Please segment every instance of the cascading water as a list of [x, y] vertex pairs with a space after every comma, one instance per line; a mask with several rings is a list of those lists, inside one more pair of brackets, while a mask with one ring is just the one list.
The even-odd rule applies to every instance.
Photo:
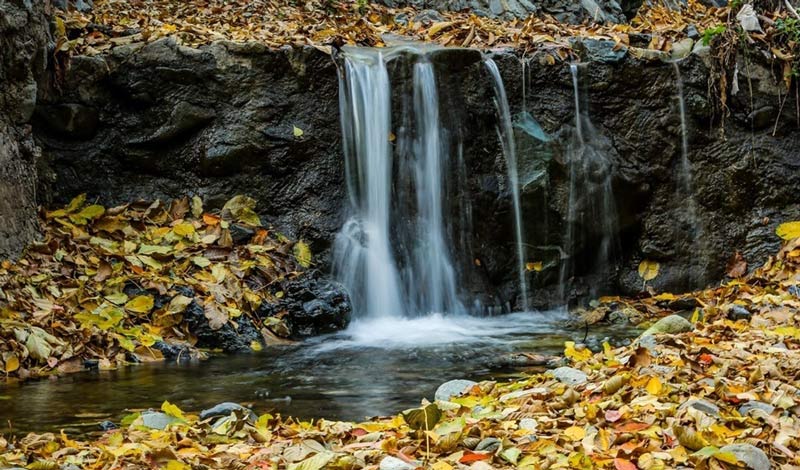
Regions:
[[528, 310], [527, 282], [525, 276], [526, 252], [521, 210], [519, 177], [514, 134], [510, 109], [507, 98], [503, 81], [496, 64], [492, 59], [487, 57], [484, 63], [493, 81], [495, 90], [495, 104], [499, 117], [498, 132], [506, 162], [511, 190], [514, 215], [514, 224], [518, 263], [517, 267], [522, 309]]
[[[570, 64], [574, 97], [575, 117], [575, 134], [568, 149], [569, 183], [569, 192], [566, 222], [565, 252], [568, 258], [561, 264], [560, 279], [561, 297], [566, 302], [570, 280], [579, 264], [592, 272], [599, 273], [607, 272], [616, 248], [618, 219], [612, 186], [612, 166], [601, 138], [589, 119], [582, 105], [579, 68], [578, 64]], [[580, 252], [595, 253], [594, 259], [575, 259]]]
[[354, 53], [347, 56], [344, 63], [344, 77], [340, 79], [340, 108], [349, 195], [354, 216], [345, 223], [336, 241], [336, 272], [350, 292], [354, 312], [358, 315], [383, 316], [402, 316], [406, 313], [400, 287], [399, 274], [390, 243], [390, 197], [392, 185], [392, 152], [389, 137], [391, 130], [391, 103], [389, 78], [383, 52]]
[[[433, 313], [466, 313], [458, 294], [455, 270], [451, 261], [445, 213], [448, 201], [444, 173], [450, 161], [449, 147], [442, 142], [436, 81], [433, 66], [423, 52], [407, 48], [386, 52], [370, 49], [348, 49], [345, 54], [340, 103], [352, 216], [343, 226], [335, 245], [335, 273], [351, 293], [354, 314], [357, 318], [396, 317]], [[410, 120], [413, 124], [410, 131], [397, 136], [397, 148], [411, 149], [409, 174], [394, 171], [395, 161], [392, 142], [391, 91], [387, 61], [404, 51], [413, 57], [413, 99]], [[417, 229], [407, 234], [394, 226], [410, 224]], [[406, 198], [406, 188], [413, 188], [414, 196]], [[398, 231], [409, 239], [394, 240]]]

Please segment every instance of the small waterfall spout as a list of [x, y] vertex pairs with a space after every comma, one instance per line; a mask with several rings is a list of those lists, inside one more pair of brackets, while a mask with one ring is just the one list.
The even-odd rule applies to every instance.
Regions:
[[[616, 249], [618, 220], [612, 185], [612, 164], [608, 156], [608, 145], [601, 138], [590, 121], [583, 105], [578, 64], [570, 64], [574, 97], [575, 117], [575, 134], [568, 149], [567, 155], [569, 170], [569, 192], [566, 223], [565, 251], [568, 257], [561, 265], [560, 279], [561, 297], [566, 302], [570, 281], [577, 268], [596, 273], [608, 273]], [[595, 254], [581, 257], [581, 253]], [[591, 288], [591, 296], [597, 295]]]
[[[395, 317], [434, 313], [466, 313], [459, 297], [456, 272], [451, 259], [446, 208], [450, 207], [446, 177], [450, 164], [449, 146], [443, 142], [436, 79], [433, 66], [424, 53], [410, 48], [381, 50], [353, 48], [346, 50], [340, 86], [340, 105], [351, 217], [344, 225], [334, 246], [335, 274], [350, 291], [355, 316], [362, 318]], [[413, 59], [413, 97], [407, 129], [394, 139], [392, 129], [391, 86], [386, 62], [403, 52]], [[404, 168], [395, 147], [411, 154], [405, 156], [410, 171], [397, 171]]]
[[484, 63], [493, 80], [495, 91], [495, 103], [500, 120], [498, 128], [498, 132], [501, 142], [508, 169], [509, 183], [511, 190], [514, 215], [514, 224], [518, 263], [517, 267], [522, 309], [526, 312], [529, 307], [528, 303], [527, 282], [525, 276], [526, 248], [522, 221], [520, 197], [520, 189], [515, 141], [511, 114], [503, 81], [496, 64], [491, 58], [485, 58]]

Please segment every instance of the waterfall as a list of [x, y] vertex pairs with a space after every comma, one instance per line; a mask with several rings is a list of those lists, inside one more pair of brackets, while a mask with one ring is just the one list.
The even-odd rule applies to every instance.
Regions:
[[509, 182], [511, 189], [514, 217], [514, 224], [517, 253], [517, 267], [522, 309], [527, 312], [528, 305], [527, 282], [525, 276], [526, 253], [521, 211], [519, 177], [514, 134], [510, 109], [507, 98], [503, 81], [496, 64], [492, 59], [488, 57], [483, 61], [493, 80], [495, 91], [495, 105], [500, 119], [498, 131], [507, 165]]
[[[351, 294], [354, 314], [357, 318], [396, 317], [433, 313], [466, 313], [458, 294], [456, 272], [451, 261], [446, 210], [449, 206], [445, 174], [450, 166], [449, 146], [443, 142], [436, 79], [433, 66], [423, 52], [408, 48], [384, 52], [378, 49], [346, 48], [343, 71], [340, 80], [340, 108], [351, 215], [338, 235], [334, 249], [334, 271]], [[401, 52], [408, 52], [413, 59], [413, 92], [408, 129], [394, 138], [392, 131], [391, 86], [386, 63]], [[399, 171], [394, 145], [409, 152], [409, 171]]]
[[353, 54], [346, 57], [344, 65], [344, 77], [340, 79], [340, 108], [349, 196], [354, 215], [344, 225], [336, 240], [335, 253], [335, 269], [338, 276], [349, 289], [354, 312], [358, 315], [381, 316], [405, 316], [406, 310], [402, 298], [399, 275], [390, 240], [390, 200], [392, 184], [391, 116], [390, 84], [384, 56], [381, 52], [366, 54]]
[[[580, 72], [578, 64], [570, 64], [574, 100], [575, 122], [575, 134], [568, 149], [569, 185], [565, 243], [566, 260], [562, 260], [559, 285], [561, 290], [561, 296], [564, 301], [568, 300], [567, 290], [572, 276], [579, 267], [597, 273], [608, 273], [617, 243], [618, 218], [612, 187], [612, 164], [608, 157], [608, 144], [604, 142], [592, 124], [582, 104], [580, 81]], [[594, 257], [576, 258], [582, 252], [595, 253]], [[590, 288], [592, 297], [596, 295], [594, 288]]]

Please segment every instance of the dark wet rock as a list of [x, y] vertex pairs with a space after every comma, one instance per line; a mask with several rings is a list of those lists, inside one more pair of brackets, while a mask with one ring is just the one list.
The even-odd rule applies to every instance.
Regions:
[[318, 273], [312, 272], [300, 277], [299, 279], [287, 281], [282, 284], [283, 297], [275, 302], [263, 302], [257, 313], [261, 317], [271, 317], [285, 315], [284, 319], [288, 325], [292, 338], [300, 338], [332, 332], [342, 329], [348, 324], [351, 311], [349, 297], [341, 285], [333, 281], [322, 278]]
[[760, 449], [750, 444], [732, 444], [721, 447], [720, 452], [728, 452], [734, 454], [741, 463], [744, 463], [749, 470], [770, 470], [771, 466], [770, 461], [766, 454]]
[[482, 452], [493, 453], [497, 451], [502, 445], [501, 441], [497, 438], [491, 437], [482, 439], [475, 447], [474, 450], [477, 452]]
[[692, 24], [691, 24], [687, 26], [685, 31], [688, 37], [692, 39], [696, 40], [700, 38], [700, 34], [697, 29], [696, 25]]
[[479, 16], [507, 19], [523, 19], [533, 14], [546, 13], [563, 22], [577, 24], [585, 21], [618, 23], [626, 21], [626, 17], [632, 17], [643, 2], [640, 0], [624, 0], [620, 2], [613, 0], [582, 0], [578, 1], [560, 0], [407, 0], [376, 0], [385, 5], [393, 7], [403, 7], [410, 6], [420, 9], [429, 9], [441, 11], [470, 11]]
[[172, 344], [162, 341], [158, 341], [153, 346], [153, 348], [161, 352], [165, 359], [170, 360], [178, 359], [189, 360], [193, 357], [191, 345], [185, 344]]
[[730, 308], [727, 313], [727, 318], [734, 321], [741, 320], [747, 320], [749, 321], [753, 314], [746, 308], [742, 306], [734, 304]]
[[[594, 264], [601, 240], [596, 224], [580, 224], [572, 246], [566, 246], [569, 168], [565, 161], [574, 131], [574, 97], [569, 67], [528, 61], [527, 117], [522, 116], [522, 66], [518, 57], [503, 51], [490, 53], [501, 73], [517, 123], [526, 241], [546, 263], [543, 271], [527, 273], [531, 306], [541, 309], [563, 304], [558, 285], [560, 262], [576, 260], [575, 275], [563, 291], [572, 304], [606, 294], [639, 294], [643, 286], [636, 267], [644, 258], [659, 261], [659, 275], [647, 285], [655, 290], [676, 292], [706, 286], [723, 277], [727, 262], [738, 249], [750, 266], [759, 266], [781, 243], [773, 232], [778, 223], [800, 217], [795, 188], [800, 187], [800, 132], [794, 126], [792, 94], [782, 114], [775, 110], [778, 127], [753, 130], [751, 111], [773, 106], [784, 92], [761, 59], [753, 56], [747, 71], [740, 70], [740, 85], [751, 81], [754, 95], [743, 92], [731, 97], [724, 136], [712, 122], [707, 88], [709, 71], [702, 56], [694, 54], [680, 61], [687, 111], [696, 220], [689, 220], [674, 174], [682, 151], [674, 69], [657, 54], [648, 61], [634, 45], [622, 58], [593, 62], [580, 69], [587, 111], [609, 160], [619, 221], [620, 250], [606, 268]], [[61, 94], [51, 90], [37, 106], [79, 104], [99, 111], [98, 128], [89, 140], [71, 140], [41, 124], [33, 129], [43, 149], [42, 171], [55, 177], [37, 193], [44, 205], [60, 205], [83, 191], [107, 206], [139, 199], [178, 197], [190, 188], [206, 201], [223, 201], [240, 192], [255, 197], [264, 225], [310, 243], [316, 268], [331, 273], [331, 246], [346, 217], [346, 192], [338, 104], [337, 67], [328, 55], [312, 47], [270, 49], [258, 44], [217, 43], [197, 49], [183, 47], [168, 39], [134, 47], [121, 47], [95, 57], [74, 57]], [[463, 135], [464, 185], [456, 190], [471, 207], [471, 221], [459, 218], [458, 208], [452, 207], [453, 260], [465, 299], [480, 299], [482, 312], [500, 312], [519, 303], [511, 210], [506, 167], [497, 137], [493, 90], [479, 52], [453, 48], [428, 54], [436, 69], [444, 123], [456, 123], [449, 134]], [[340, 328], [344, 322], [334, 314], [341, 304], [316, 294], [282, 300], [280, 309], [300, 316], [290, 329], [298, 336]], [[410, 74], [408, 61], [399, 56], [388, 68], [399, 95]], [[168, 145], [118, 145], [132, 139], [168, 135]], [[207, 112], [210, 120], [179, 117], [182, 102]], [[449, 181], [457, 181], [456, 164], [451, 165]], [[302, 138], [293, 137], [293, 125], [304, 130]], [[564, 13], [582, 5], [561, 3]], [[417, 1], [417, 8], [431, 8], [425, 0]], [[277, 308], [258, 314], [276, 316]], [[545, 11], [551, 1], [536, 4]], [[635, 39], [645, 47], [649, 38]], [[741, 158], [754, 151], [758, 158]]]
[[608, 64], [613, 64], [621, 62], [627, 53], [627, 47], [620, 47], [615, 41], [600, 39], [587, 38], [571, 40], [573, 47], [577, 49], [586, 60]]
[[236, 413], [253, 421], [257, 419], [257, 415], [250, 409], [236, 403], [230, 402], [224, 402], [211, 407], [212, 408], [202, 410], [199, 416], [201, 420], [217, 417], [225, 417], [229, 416], [233, 413]]
[[151, 145], [162, 145], [183, 138], [191, 133], [200, 129], [215, 117], [214, 111], [209, 109], [198, 106], [185, 101], [180, 101], [172, 111], [167, 121], [163, 124], [152, 134], [148, 136], [134, 139], [128, 141], [128, 145], [140, 145], [144, 146]]
[[114, 422], [107, 420], [106, 421], [102, 421], [98, 426], [100, 430], [104, 431], [108, 431], [118, 429], [119, 427]]
[[452, 398], [461, 396], [468, 392], [473, 387], [478, 384], [476, 382], [464, 379], [458, 379], [454, 380], [451, 380], [440, 385], [435, 392], [435, 401], [448, 401]]
[[0, 87], [0, 259], [16, 257], [24, 246], [38, 235], [38, 226], [36, 214], [37, 199], [37, 168], [40, 158], [40, 150], [34, 143], [28, 123], [33, 115], [45, 70], [49, 37], [49, 23], [46, 17], [46, 2], [36, 1], [5, 1], [0, 4]]
[[432, 24], [438, 22], [444, 21], [444, 17], [439, 13], [435, 10], [424, 10], [417, 14], [414, 19], [414, 23], [422, 24], [427, 26]]
[[72, 139], [83, 140], [92, 138], [96, 134], [99, 124], [99, 114], [96, 109], [81, 104], [73, 103], [66, 103], [64, 104], [47, 105], [39, 106], [36, 110], [36, 115], [37, 123], [50, 131], [67, 139]]
[[248, 243], [256, 233], [254, 229], [237, 223], [232, 223], [229, 227], [230, 233], [234, 244], [239, 245], [243, 245]]
[[560, 357], [525, 353], [508, 353], [489, 360], [487, 364], [492, 368], [509, 368], [532, 367], [558, 367], [558, 362], [561, 358]]
[[252, 350], [251, 343], [256, 342], [262, 342], [262, 335], [247, 316], [243, 315], [236, 319], [236, 326], [229, 321], [220, 328], [215, 330], [210, 326], [202, 305], [195, 298], [187, 307], [183, 314], [184, 320], [188, 327], [190, 332], [196, 336], [197, 340], [196, 346], [200, 348], [217, 349], [230, 353], [248, 352]]

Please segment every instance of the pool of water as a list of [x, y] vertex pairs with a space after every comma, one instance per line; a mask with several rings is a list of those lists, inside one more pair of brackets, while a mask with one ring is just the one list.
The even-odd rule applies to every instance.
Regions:
[[[565, 340], [583, 341], [585, 330], [567, 328], [565, 314], [559, 312], [519, 313], [489, 318], [429, 316], [415, 319], [383, 319], [355, 322], [346, 331], [312, 339], [296, 345], [268, 348], [257, 354], [218, 357], [192, 364], [161, 363], [133, 366], [111, 371], [94, 371], [0, 387], [0, 432], [54, 431], [60, 429], [81, 434], [96, 431], [99, 421], [117, 421], [131, 410], [157, 408], [166, 399], [185, 410], [197, 411], [226, 400], [250, 405], [257, 413], [278, 412], [304, 418], [359, 420], [367, 417], [391, 414], [418, 405], [422, 397], [432, 398], [437, 386], [450, 378], [503, 379], [518, 371], [497, 365], [497, 359], [505, 354], [520, 351], [548, 354], [560, 354]], [[611, 330], [591, 328], [587, 341], [590, 345], [612, 335]], [[616, 342], [634, 336], [636, 332], [615, 329], [612, 336]]]

